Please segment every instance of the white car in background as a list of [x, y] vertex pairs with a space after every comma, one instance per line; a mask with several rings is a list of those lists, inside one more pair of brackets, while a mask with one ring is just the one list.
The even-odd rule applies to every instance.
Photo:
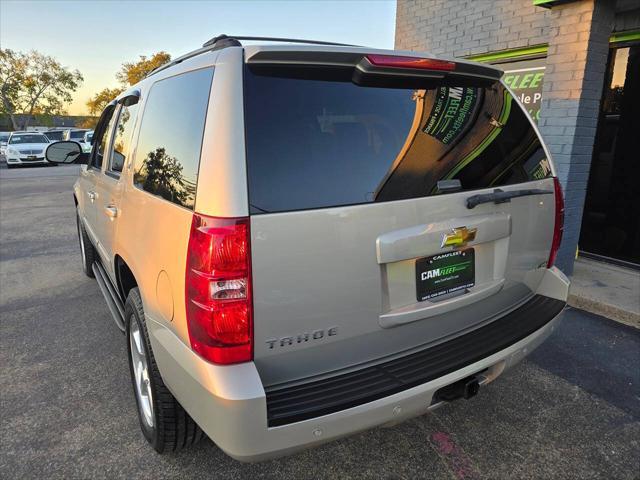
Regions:
[[41, 133], [43, 133], [48, 137], [51, 142], [63, 140], [66, 130], [55, 129], [51, 129], [44, 132]]
[[88, 129], [82, 129], [74, 128], [72, 129], [68, 129], [64, 132], [63, 136], [63, 140], [68, 141], [75, 141], [81, 143], [83, 140], [85, 133], [89, 131]]
[[7, 142], [6, 153], [7, 167], [11, 168], [22, 165], [43, 164], [48, 164], [45, 158], [45, 150], [51, 142], [44, 134], [36, 132], [12, 132]]
[[87, 153], [91, 151], [92, 145], [93, 133], [95, 133], [91, 130], [84, 133], [84, 135], [81, 141], [79, 142], [81, 146], [84, 153]]
[[11, 132], [0, 132], [0, 155], [5, 155], [5, 152], [8, 140], [10, 136]]

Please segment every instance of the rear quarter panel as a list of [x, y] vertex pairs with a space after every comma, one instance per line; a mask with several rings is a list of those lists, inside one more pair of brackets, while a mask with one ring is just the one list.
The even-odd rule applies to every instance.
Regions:
[[115, 252], [123, 258], [134, 274], [140, 290], [146, 315], [154, 320], [165, 324], [185, 342], [189, 343], [185, 320], [184, 295], [184, 283], [187, 249], [192, 218], [192, 212], [136, 188], [128, 181], [123, 195], [126, 199], [119, 211], [120, 220]]
[[[133, 273], [140, 289], [146, 316], [166, 326], [178, 336], [185, 344], [189, 345], [189, 337], [186, 324], [185, 305], [185, 278], [186, 258], [193, 212], [135, 187], [132, 182], [136, 155], [147, 153], [137, 151], [137, 143], [140, 127], [144, 120], [145, 101], [153, 84], [147, 81], [141, 85], [141, 109], [142, 119], [138, 121], [133, 136], [135, 146], [125, 168], [126, 176], [122, 201], [119, 211], [119, 222], [117, 235], [114, 245], [114, 252], [125, 261]], [[217, 52], [208, 52], [152, 76], [153, 82], [179, 74], [213, 65], [217, 56]], [[209, 160], [203, 155], [200, 162], [201, 166]], [[209, 135], [207, 119], [204, 135]]]

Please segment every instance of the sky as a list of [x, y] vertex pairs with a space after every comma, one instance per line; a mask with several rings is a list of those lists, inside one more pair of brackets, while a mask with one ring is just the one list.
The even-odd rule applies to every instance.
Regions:
[[69, 69], [78, 69], [84, 77], [83, 85], [75, 92], [73, 102], [67, 109], [69, 114], [78, 115], [87, 114], [85, 102], [98, 91], [106, 87], [119, 86], [114, 76], [123, 62], [138, 60], [139, 55], [150, 55], [163, 49], [175, 57], [200, 47], [204, 42], [218, 34], [302, 38], [387, 48], [393, 48], [395, 27], [396, 0], [301, 0], [277, 1], [255, 0], [217, 1], [102, 1], [84, 0], [66, 1], [44, 0], [36, 1], [0, 0], [0, 47], [20, 51], [35, 50], [53, 57]]

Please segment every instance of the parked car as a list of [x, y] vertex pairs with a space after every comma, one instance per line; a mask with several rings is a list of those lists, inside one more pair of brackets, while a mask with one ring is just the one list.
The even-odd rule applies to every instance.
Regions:
[[64, 140], [64, 135], [66, 130], [61, 130], [51, 129], [53, 130], [48, 130], [44, 132], [43, 133], [52, 141], [57, 141]]
[[110, 103], [100, 117], [90, 155], [76, 142], [56, 142], [47, 149], [47, 159], [60, 163], [84, 163], [73, 189], [83, 271], [96, 279], [116, 324], [126, 335], [127, 353], [142, 433], [157, 452], [173, 451], [197, 442], [203, 430], [224, 452], [239, 460], [255, 461], [289, 453], [379, 425], [414, 417], [455, 399], [470, 398], [536, 348], [556, 328], [567, 299], [569, 281], [554, 264], [562, 235], [563, 199], [551, 157], [525, 109], [500, 80], [502, 72], [491, 66], [412, 53], [329, 45], [241, 45], [240, 38], [220, 37], [160, 68]]
[[66, 131], [65, 129], [63, 136], [63, 140], [72, 141], [82, 142], [84, 138], [85, 133], [89, 131], [88, 129], [67, 129]]
[[45, 158], [45, 148], [49, 145], [50, 141], [44, 134], [32, 132], [12, 132], [9, 138], [6, 149], [7, 168], [11, 168], [22, 165], [44, 164], [48, 163]]
[[82, 141], [80, 142], [84, 153], [87, 153], [91, 151], [92, 145], [93, 131], [88, 131], [84, 133]]
[[5, 152], [8, 140], [10, 136], [10, 132], [0, 132], [0, 155], [5, 155]]

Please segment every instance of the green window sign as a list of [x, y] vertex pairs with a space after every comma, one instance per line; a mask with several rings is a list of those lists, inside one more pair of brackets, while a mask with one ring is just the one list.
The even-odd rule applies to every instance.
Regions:
[[551, 8], [552, 6], [564, 3], [568, 3], [577, 0], [533, 0], [533, 5], [547, 8]]
[[423, 131], [446, 145], [456, 138], [465, 128], [475, 110], [478, 99], [478, 89], [470, 87], [440, 87], [437, 91], [433, 107], [428, 121]]

